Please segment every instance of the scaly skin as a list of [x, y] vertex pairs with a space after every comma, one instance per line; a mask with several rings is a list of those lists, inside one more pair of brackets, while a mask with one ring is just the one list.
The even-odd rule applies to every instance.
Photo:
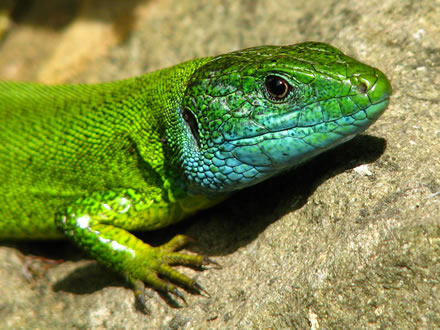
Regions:
[[175, 282], [196, 290], [202, 290], [198, 284], [169, 267], [174, 264], [201, 265], [210, 262], [204, 257], [174, 252], [188, 241], [180, 235], [161, 247], [154, 248], [130, 234], [130, 230], [154, 230], [176, 222], [195, 212], [220, 202], [232, 192], [254, 184], [300, 164], [364, 131], [382, 114], [388, 104], [391, 88], [388, 80], [379, 70], [358, 62], [326, 44], [309, 42], [290, 46], [271, 46], [257, 47], [214, 57], [198, 59], [132, 79], [105, 84], [44, 86], [39, 84], [0, 82], [1, 143], [0, 148], [0, 238], [24, 239], [68, 237], [99, 262], [127, 277], [134, 286], [137, 297], [142, 301], [142, 283], [181, 297], [175, 286], [158, 277], [167, 277]]

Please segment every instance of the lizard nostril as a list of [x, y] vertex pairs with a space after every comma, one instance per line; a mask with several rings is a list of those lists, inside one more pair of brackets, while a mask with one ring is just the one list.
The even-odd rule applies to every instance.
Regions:
[[366, 83], [362, 82], [360, 82], [357, 87], [358, 92], [364, 94], [368, 91], [368, 87]]

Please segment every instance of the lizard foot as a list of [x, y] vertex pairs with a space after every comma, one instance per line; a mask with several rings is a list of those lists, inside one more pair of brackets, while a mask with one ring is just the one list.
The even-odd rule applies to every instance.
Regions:
[[198, 255], [175, 252], [193, 240], [187, 236], [181, 235], [177, 235], [168, 242], [158, 247], [152, 247], [144, 243], [143, 249], [136, 249], [136, 255], [125, 268], [126, 278], [133, 287], [137, 301], [144, 311], [148, 313], [148, 308], [146, 307], [144, 293], [144, 283], [155, 289], [167, 294], [172, 294], [186, 304], [184, 296], [179, 290], [176, 285], [181, 286], [189, 290], [198, 294], [204, 294], [209, 297], [209, 293], [198, 283], [193, 279], [170, 267], [174, 265], [181, 265], [199, 267], [210, 264], [219, 267], [219, 264], [209, 258]]

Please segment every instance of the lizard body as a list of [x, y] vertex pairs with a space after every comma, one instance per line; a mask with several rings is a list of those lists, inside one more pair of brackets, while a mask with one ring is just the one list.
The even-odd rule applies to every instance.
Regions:
[[348, 57], [329, 44], [309, 42], [289, 46], [262, 46], [213, 57], [192, 60], [172, 67], [123, 81], [91, 85], [69, 84], [50, 86], [32, 83], [0, 82], [0, 118], [2, 125], [0, 151], [0, 238], [17, 239], [40, 239], [67, 237], [101, 263], [123, 275], [134, 285], [137, 297], [142, 301], [141, 287], [144, 282], [157, 289], [181, 296], [175, 285], [165, 282], [160, 276], [196, 290], [203, 290], [195, 281], [169, 267], [174, 264], [201, 265], [209, 262], [208, 258], [174, 252], [188, 241], [180, 234], [162, 247], [150, 247], [128, 231], [158, 229], [179, 221], [193, 213], [222, 201], [235, 191], [257, 183], [298, 165], [364, 131], [382, 114], [388, 104], [391, 93], [390, 83], [382, 72]]

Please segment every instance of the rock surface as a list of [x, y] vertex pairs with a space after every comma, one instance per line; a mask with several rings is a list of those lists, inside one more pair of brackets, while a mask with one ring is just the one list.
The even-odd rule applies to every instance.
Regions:
[[[26, 1], [27, 7], [17, 5], [11, 16], [14, 22], [0, 45], [0, 79], [17, 79], [50, 82], [74, 81], [91, 82], [121, 79], [178, 63], [191, 58], [212, 55], [261, 44], [289, 44], [309, 40], [328, 42], [362, 61], [378, 67], [390, 78], [394, 91], [390, 106], [381, 119], [362, 136], [321, 156], [299, 169], [241, 192], [221, 205], [206, 211], [164, 232], [142, 234], [143, 240], [161, 243], [177, 233], [185, 233], [197, 238], [199, 242], [188, 249], [207, 255], [222, 264], [223, 268], [200, 271], [182, 268], [183, 272], [196, 278], [210, 292], [210, 297], [186, 294], [188, 306], [177, 308], [153, 290], [148, 290], [151, 315], [147, 316], [136, 310], [132, 293], [121, 280], [82, 255], [68, 242], [4, 243], [0, 244], [0, 328], [386, 328], [432, 328], [440, 326], [440, 53], [440, 0], [309, 1], [300, 6], [289, 0], [135, 1]], [[29, 255], [61, 258], [67, 261], [55, 266]]]

